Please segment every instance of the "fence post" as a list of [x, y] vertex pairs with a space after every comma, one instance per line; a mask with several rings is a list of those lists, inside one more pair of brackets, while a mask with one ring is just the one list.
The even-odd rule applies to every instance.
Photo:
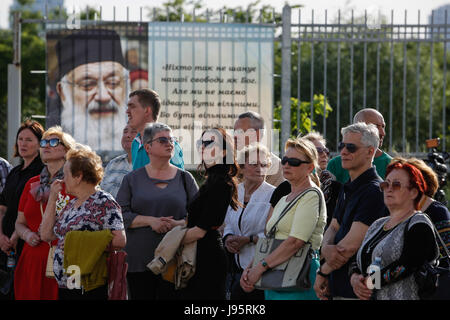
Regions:
[[8, 161], [14, 165], [18, 164], [13, 161], [14, 159], [13, 155], [14, 151], [16, 133], [20, 126], [21, 112], [21, 20], [21, 12], [14, 12], [13, 21], [13, 28], [14, 32], [13, 43], [13, 63], [8, 65], [8, 83], [7, 87], [8, 93], [7, 99], [8, 103], [7, 124], [7, 131], [8, 135], [7, 152]]
[[283, 145], [290, 136], [291, 128], [291, 100], [290, 102], [291, 94], [291, 24], [291, 9], [289, 5], [285, 5], [283, 8], [282, 19], [282, 59], [281, 82], [281, 102], [282, 106], [281, 115], [281, 154], [284, 155], [284, 150]]

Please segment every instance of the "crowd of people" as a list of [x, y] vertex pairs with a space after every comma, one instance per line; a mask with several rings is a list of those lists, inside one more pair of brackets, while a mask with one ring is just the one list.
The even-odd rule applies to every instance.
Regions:
[[[9, 289], [0, 293], [1, 299], [40, 300], [108, 299], [108, 282], [101, 275], [100, 257], [107, 249], [126, 251], [128, 268], [126, 276], [129, 300], [272, 300], [419, 299], [419, 288], [414, 278], [414, 271], [426, 262], [443, 256], [445, 249], [436, 245], [434, 226], [450, 248], [450, 214], [447, 208], [432, 198], [438, 187], [436, 175], [423, 161], [415, 158], [393, 158], [381, 150], [385, 131], [384, 117], [375, 109], [364, 108], [354, 116], [353, 123], [341, 129], [342, 139], [338, 147], [339, 155], [330, 160], [330, 152], [321, 133], [313, 132], [286, 141], [282, 159], [273, 153], [261, 142], [265, 126], [264, 119], [256, 112], [245, 112], [236, 119], [233, 137], [220, 127], [203, 130], [196, 147], [201, 160], [197, 171], [203, 176], [200, 184], [189, 171], [184, 170], [183, 152], [168, 125], [158, 122], [160, 98], [153, 90], [141, 89], [130, 93], [127, 110], [128, 122], [123, 131], [121, 143], [125, 153], [111, 160], [104, 170], [100, 157], [88, 146], [80, 144], [58, 125], [45, 130], [38, 122], [28, 120], [21, 125], [16, 137], [15, 155], [22, 161], [13, 169], [6, 160], [0, 158], [0, 268], [7, 271], [11, 257], [15, 258], [14, 280]], [[154, 274], [147, 265], [155, 258], [155, 251], [175, 227], [185, 229], [179, 247], [195, 244], [195, 254], [189, 261], [195, 271], [181, 288], [161, 274]], [[266, 273], [287, 261], [308, 243], [313, 251], [308, 276], [311, 286], [308, 290], [261, 290], [256, 285]], [[68, 269], [72, 260], [95, 265], [81, 287], [71, 288]], [[281, 241], [279, 246], [259, 262], [254, 259], [257, 243], [274, 229], [274, 238]], [[368, 286], [368, 267], [376, 258], [381, 264], [381, 289]], [[48, 275], [48, 258], [52, 260], [53, 271]]]

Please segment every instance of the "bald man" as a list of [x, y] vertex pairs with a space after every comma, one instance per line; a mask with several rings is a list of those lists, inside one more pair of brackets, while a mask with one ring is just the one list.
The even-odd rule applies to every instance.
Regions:
[[[379, 134], [379, 146], [375, 154], [374, 158], [373, 163], [379, 176], [383, 179], [385, 178], [386, 168], [392, 159], [392, 157], [387, 154], [380, 149], [383, 143], [383, 140], [385, 136], [385, 131], [386, 125], [382, 114], [375, 109], [371, 108], [365, 108], [356, 113], [353, 120], [353, 123], [361, 122], [365, 122], [367, 124], [373, 124], [377, 127]], [[337, 156], [330, 160], [327, 167], [328, 171], [335, 175], [337, 180], [342, 183], [346, 183], [350, 178], [349, 174], [347, 170], [342, 168], [341, 156]]]

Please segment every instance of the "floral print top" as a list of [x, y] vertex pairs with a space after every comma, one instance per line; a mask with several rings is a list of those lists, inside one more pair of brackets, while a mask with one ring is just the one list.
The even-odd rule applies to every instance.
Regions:
[[64, 256], [64, 249], [65, 237], [68, 232], [76, 230], [79, 231], [98, 231], [106, 229], [115, 230], [123, 230], [124, 226], [122, 217], [121, 208], [110, 194], [102, 190], [99, 190], [92, 195], [78, 208], [74, 208], [76, 198], [69, 201], [65, 207], [61, 210], [54, 227], [54, 232], [58, 239], [57, 245], [55, 249], [54, 264], [54, 274], [60, 288], [67, 288], [67, 280], [68, 276], [63, 268]]

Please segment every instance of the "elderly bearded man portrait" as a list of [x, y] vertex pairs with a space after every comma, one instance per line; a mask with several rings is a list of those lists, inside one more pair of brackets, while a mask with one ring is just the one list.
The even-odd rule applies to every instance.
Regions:
[[61, 125], [68, 132], [80, 143], [89, 145], [93, 150], [121, 150], [121, 135], [127, 121], [125, 109], [129, 88], [128, 70], [126, 69], [119, 36], [115, 31], [103, 29], [82, 29], [63, 38], [56, 45], [56, 50], [58, 57], [59, 80], [55, 88], [62, 102], [61, 117]]

